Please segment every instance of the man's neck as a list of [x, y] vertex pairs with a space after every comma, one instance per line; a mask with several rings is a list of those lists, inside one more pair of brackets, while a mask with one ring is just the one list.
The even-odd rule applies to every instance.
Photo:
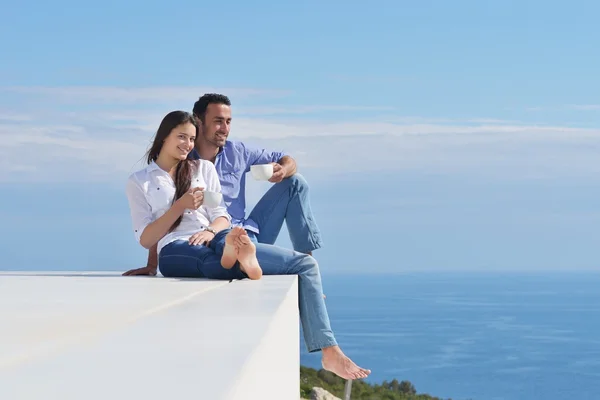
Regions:
[[195, 149], [198, 153], [201, 159], [209, 160], [215, 164], [216, 157], [220, 150], [220, 148], [212, 144], [205, 141], [198, 141], [195, 145]]

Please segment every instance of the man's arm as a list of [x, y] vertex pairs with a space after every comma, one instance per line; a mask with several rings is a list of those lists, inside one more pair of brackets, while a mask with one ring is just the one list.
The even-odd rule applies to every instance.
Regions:
[[297, 170], [297, 166], [295, 161], [291, 156], [287, 155], [286, 155], [279, 159], [278, 164], [279, 164], [283, 167], [285, 172], [283, 178], [287, 178], [295, 174]]
[[297, 170], [296, 161], [290, 156], [281, 151], [268, 151], [268, 150], [250, 146], [243, 144], [247, 163], [246, 172], [250, 171], [250, 165], [265, 164], [269, 163], [273, 165], [273, 175], [268, 181], [272, 183], [277, 183], [295, 174]]
[[272, 183], [279, 183], [284, 179], [290, 177], [296, 173], [296, 162], [291, 156], [285, 155], [276, 162], [272, 162], [273, 168], [273, 174], [268, 181]]

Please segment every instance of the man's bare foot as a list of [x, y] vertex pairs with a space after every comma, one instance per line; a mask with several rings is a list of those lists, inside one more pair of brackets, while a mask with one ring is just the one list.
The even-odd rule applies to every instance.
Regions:
[[236, 238], [237, 257], [240, 264], [240, 268], [250, 279], [255, 280], [262, 278], [262, 270], [256, 257], [256, 247], [249, 237], [246, 235], [241, 235]]
[[236, 226], [226, 235], [225, 241], [225, 245], [222, 256], [221, 260], [221, 264], [223, 268], [228, 269], [232, 268], [237, 260], [237, 253], [235, 243], [237, 238], [242, 234], [246, 234], [245, 230], [242, 227]]
[[323, 368], [339, 376], [344, 379], [357, 379], [366, 378], [371, 372], [371, 370], [365, 369], [358, 366], [342, 352], [339, 346], [333, 346], [322, 349], [322, 364]]

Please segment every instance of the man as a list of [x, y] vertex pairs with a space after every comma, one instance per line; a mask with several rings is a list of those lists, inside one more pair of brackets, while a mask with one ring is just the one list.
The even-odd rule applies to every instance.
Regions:
[[[230, 99], [226, 95], [210, 93], [202, 96], [194, 103], [193, 112], [199, 127], [194, 150], [188, 157], [209, 160], [215, 164], [220, 180], [224, 201], [228, 211], [232, 218], [232, 224], [244, 227], [250, 237], [261, 243], [274, 244], [285, 220], [294, 250], [311, 255], [313, 251], [322, 247], [321, 235], [314, 218], [308, 196], [308, 185], [304, 178], [296, 172], [296, 161], [287, 154], [249, 146], [239, 141], [228, 141], [232, 119]], [[264, 194], [246, 219], [246, 204], [245, 193], [246, 173], [250, 171], [250, 166], [267, 163], [273, 164], [273, 176], [268, 180], [274, 185]], [[123, 275], [156, 275], [157, 259], [156, 249], [150, 249], [147, 267], [128, 271]]]

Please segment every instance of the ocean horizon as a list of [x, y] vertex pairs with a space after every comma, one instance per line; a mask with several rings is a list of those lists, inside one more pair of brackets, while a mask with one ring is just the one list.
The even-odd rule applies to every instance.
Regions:
[[[537, 399], [552, 400], [600, 398], [600, 339], [596, 336], [600, 325], [600, 273], [594, 272], [413, 272], [401, 274], [327, 274], [323, 278], [329, 313], [336, 337], [343, 350], [360, 365], [373, 370], [366, 382], [377, 383], [394, 379], [412, 381], [418, 392], [455, 400], [488, 400]], [[320, 369], [320, 354], [307, 354], [303, 340], [301, 346], [301, 364]]]

